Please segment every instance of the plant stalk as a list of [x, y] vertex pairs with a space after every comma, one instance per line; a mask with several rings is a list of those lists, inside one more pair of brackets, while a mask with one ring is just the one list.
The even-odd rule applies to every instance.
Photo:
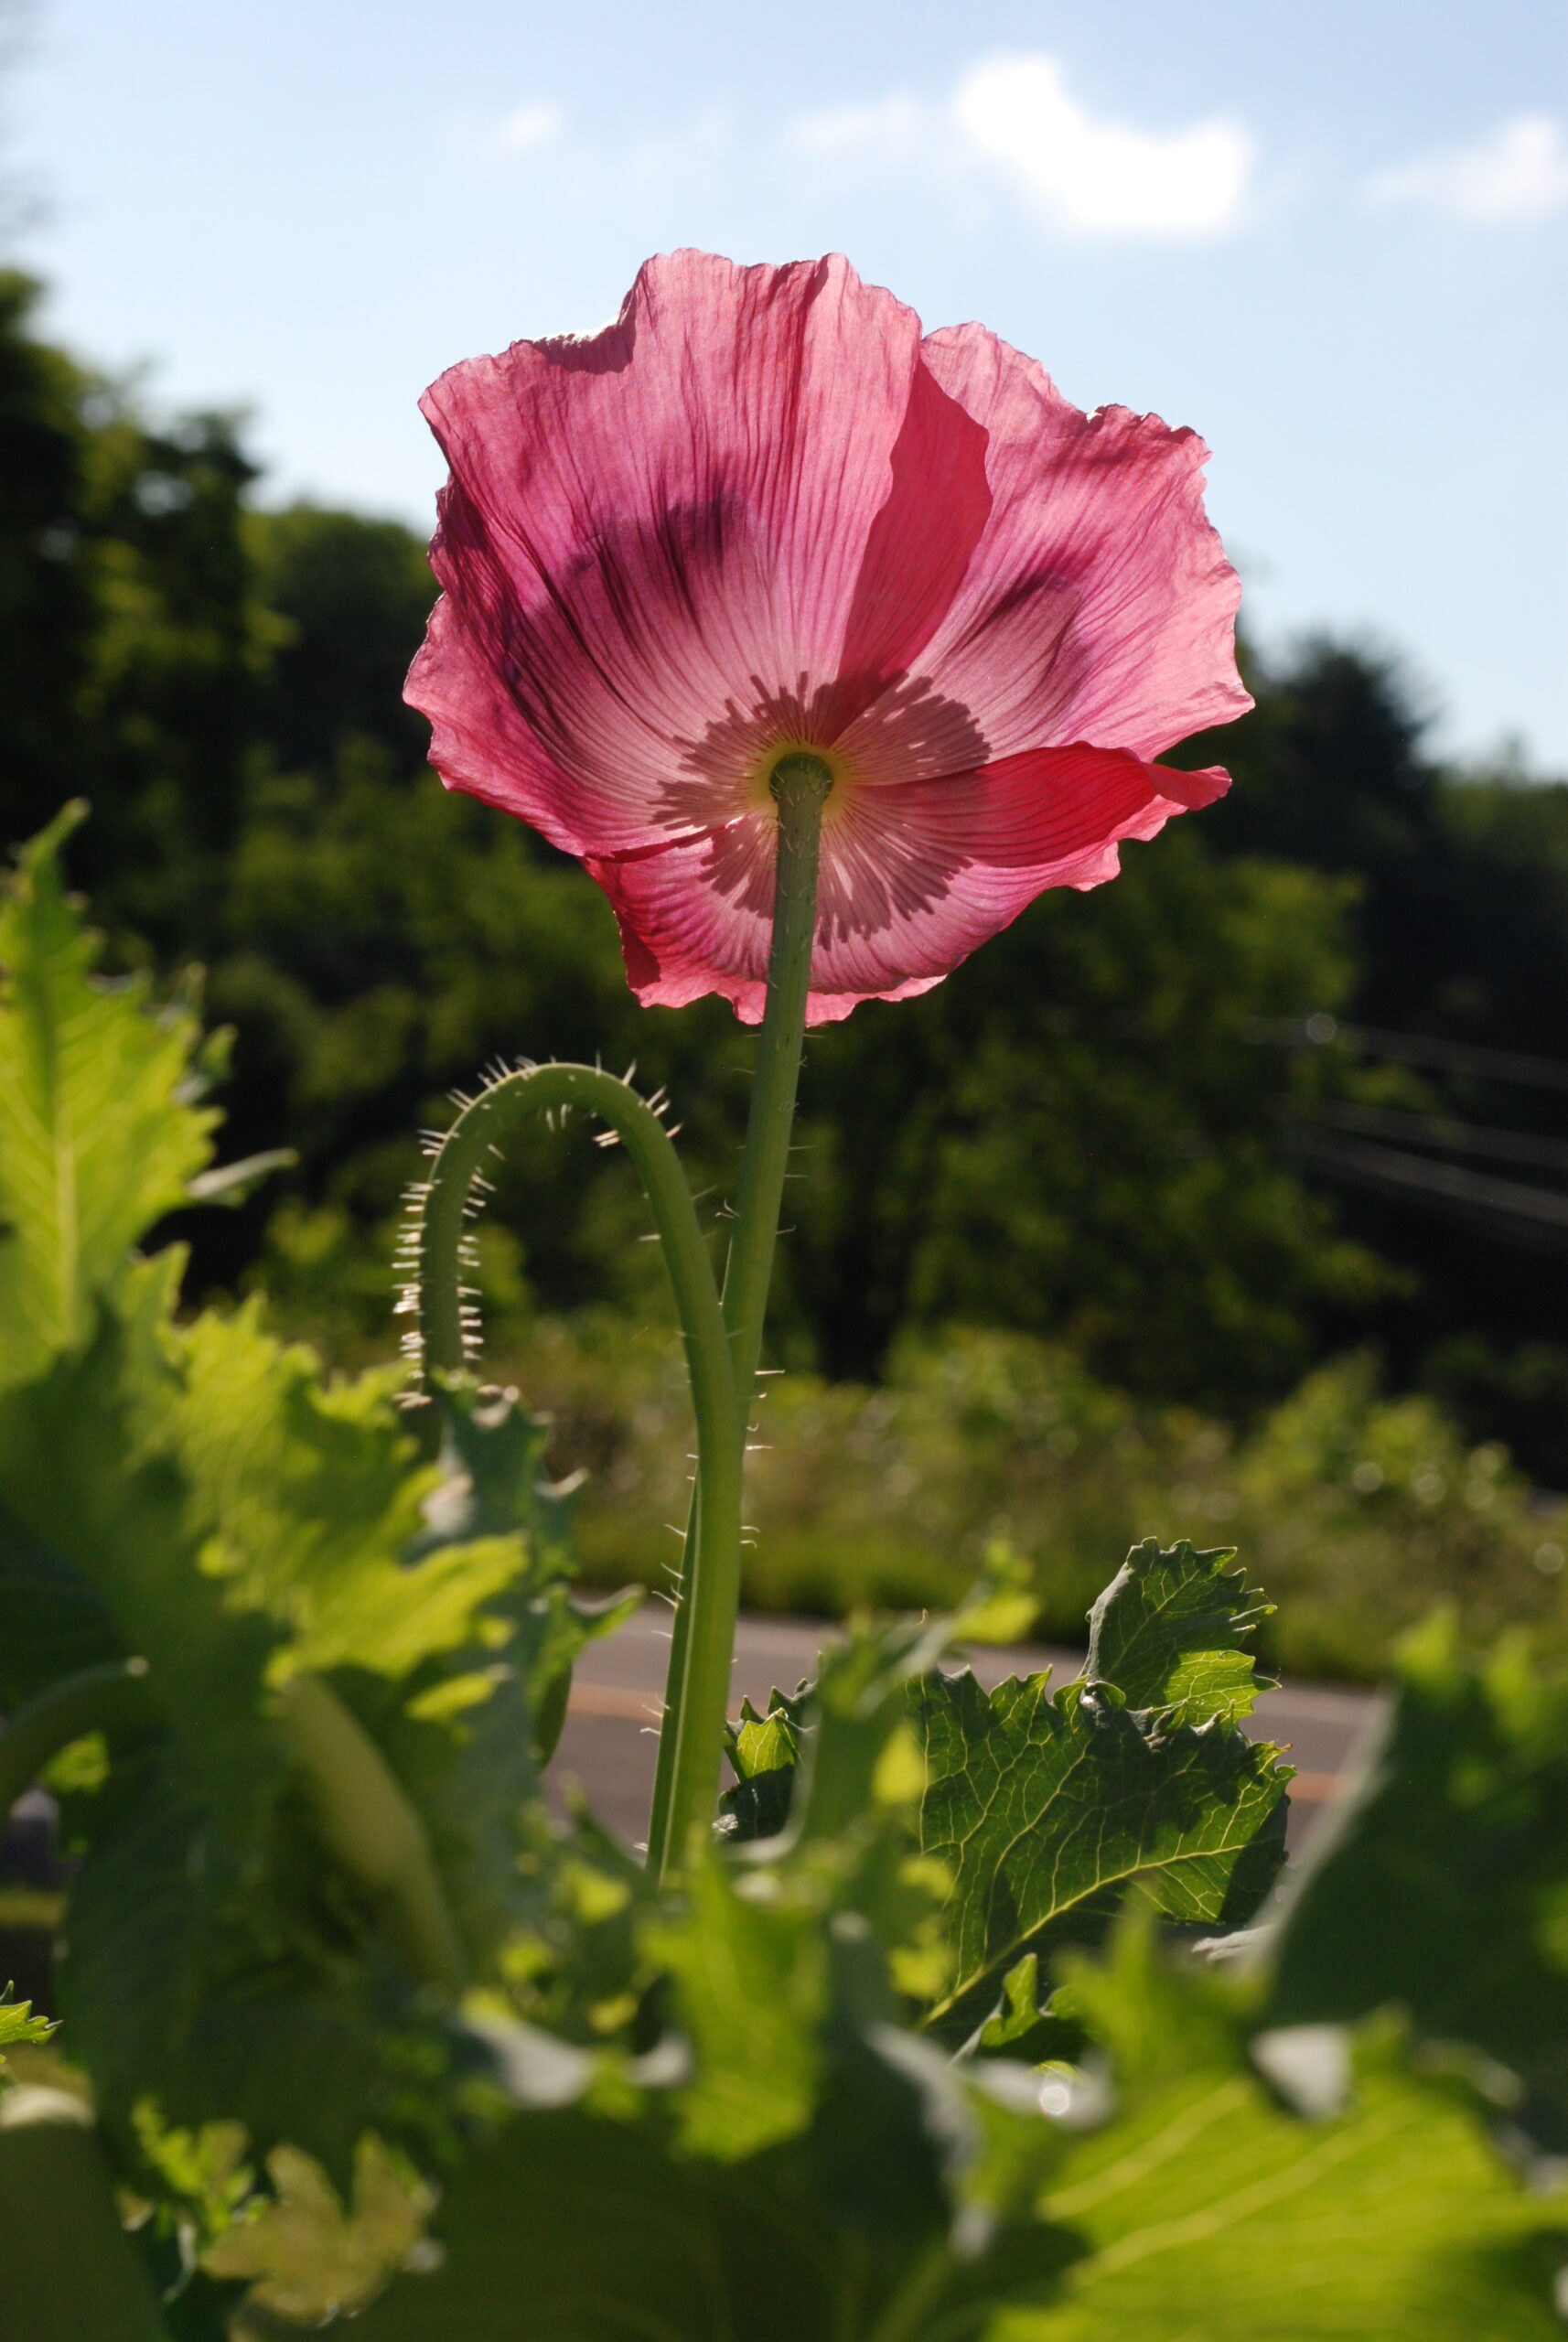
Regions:
[[[723, 1301], [738, 1413], [736, 1465], [740, 1471], [751, 1416], [798, 1092], [814, 936], [822, 810], [833, 782], [826, 764], [800, 753], [782, 758], [770, 781], [779, 811], [773, 925], [766, 997]], [[700, 1454], [681, 1598], [675, 1614], [667, 1693], [650, 1829], [650, 1865], [659, 1876], [680, 1865], [692, 1828], [707, 1823], [716, 1804], [739, 1595], [738, 1544], [734, 1575], [710, 1571], [703, 1547], [703, 1459]]]
[[444, 1894], [422, 1820], [373, 1741], [330, 1686], [317, 1677], [301, 1673], [289, 1679], [275, 1694], [278, 1720], [287, 1745], [306, 1782], [323, 1842], [367, 1896], [413, 1974], [449, 1997], [460, 1996], [467, 1982], [466, 1958]]

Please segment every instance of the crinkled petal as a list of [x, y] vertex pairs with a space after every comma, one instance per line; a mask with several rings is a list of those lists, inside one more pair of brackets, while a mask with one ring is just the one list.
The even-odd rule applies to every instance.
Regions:
[[531, 821], [564, 850], [591, 855], [634, 850], [734, 819], [756, 800], [757, 766], [769, 749], [832, 735], [918, 657], [941, 620], [990, 513], [983, 429], [919, 365], [919, 321], [884, 290], [865, 286], [843, 260], [748, 269], [689, 251], [649, 263], [615, 325], [590, 339], [523, 342], [443, 375], [423, 403], [452, 467], [432, 560], [446, 595], [410, 678], [409, 698], [433, 720], [433, 759], [446, 779]]
[[987, 430], [992, 514], [962, 584], [920, 666], [933, 691], [968, 709], [993, 762], [1036, 747], [1088, 740], [1149, 758], [1198, 730], [1235, 718], [1252, 704], [1235, 671], [1233, 634], [1240, 586], [1202, 508], [1204, 444], [1192, 432], [1114, 406], [1085, 415], [1063, 397], [1041, 367], [977, 325], [936, 331], [923, 344], [925, 362], [941, 387]]
[[[1116, 875], [1120, 841], [1152, 838], [1171, 816], [1212, 801], [1230, 785], [1224, 771], [1178, 772], [1125, 753], [1078, 744], [1027, 752], [971, 773], [854, 790], [831, 809], [824, 829], [809, 1022], [834, 1022], [865, 998], [897, 999], [929, 989], [1049, 886], [1091, 887]], [[683, 840], [654, 852], [588, 864], [618, 912], [629, 981], [644, 1004], [682, 1005], [710, 992], [729, 998], [745, 1022], [760, 1020], [771, 919], [776, 827], [770, 812], [756, 811], [700, 840]]]

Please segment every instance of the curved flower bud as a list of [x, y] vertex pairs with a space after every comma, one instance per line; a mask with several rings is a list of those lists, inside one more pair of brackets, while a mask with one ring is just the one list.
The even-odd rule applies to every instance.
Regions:
[[406, 693], [434, 724], [432, 758], [445, 781], [516, 813], [585, 864], [616, 908], [631, 984], [645, 1004], [679, 1004], [717, 991], [749, 1022], [761, 1016], [771, 919], [777, 812], [768, 780], [782, 757], [806, 750], [830, 767], [809, 1021], [928, 989], [1047, 886], [1091, 886], [1116, 874], [1118, 845], [1223, 792], [1224, 772], [1179, 773], [1152, 760], [1181, 737], [1245, 712], [1231, 642], [1240, 586], [1201, 508], [1202, 442], [1148, 415], [1072, 408], [1039, 368], [977, 325], [922, 336], [917, 317], [837, 257], [772, 269], [685, 251], [645, 264], [616, 323], [592, 338], [523, 342], [448, 371], [422, 402], [451, 466], [431, 559], [444, 590]]

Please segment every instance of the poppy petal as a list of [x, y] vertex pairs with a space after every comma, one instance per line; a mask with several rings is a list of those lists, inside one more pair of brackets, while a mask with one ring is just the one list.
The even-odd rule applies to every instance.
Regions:
[[1086, 415], [1063, 397], [1042, 367], [976, 325], [930, 334], [922, 353], [937, 381], [987, 430], [992, 510], [983, 540], [921, 668], [935, 692], [967, 707], [994, 761], [1043, 744], [1091, 740], [1149, 758], [1197, 731], [1237, 717], [1251, 704], [1234, 667], [1233, 631], [1240, 585], [1202, 507], [1204, 443], [1193, 433], [1114, 405]]
[[918, 364], [919, 320], [836, 257], [774, 270], [682, 252], [644, 267], [617, 323], [591, 339], [524, 342], [444, 374], [423, 403], [452, 467], [432, 562], [446, 592], [408, 687], [435, 726], [433, 757], [446, 779], [532, 822], [561, 848], [583, 854], [630, 851], [735, 818], [757, 799], [757, 766], [769, 747], [829, 736], [918, 656], [941, 619], [989, 514], [984, 433]]
[[[1029, 751], [971, 773], [852, 790], [824, 826], [809, 1023], [836, 1022], [862, 998], [898, 999], [929, 989], [1048, 887], [1090, 888], [1116, 875], [1120, 842], [1152, 837], [1174, 815], [1214, 800], [1230, 784], [1224, 771], [1183, 772], [1146, 763], [1125, 752], [1078, 745]], [[759, 810], [699, 840], [682, 840], [656, 852], [588, 865], [618, 912], [629, 981], [644, 1004], [682, 1005], [713, 991], [729, 999], [746, 1023], [760, 1020], [771, 924], [775, 821]]]

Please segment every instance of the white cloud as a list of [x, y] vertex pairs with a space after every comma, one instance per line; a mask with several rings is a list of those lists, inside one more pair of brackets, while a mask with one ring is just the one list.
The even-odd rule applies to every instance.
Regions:
[[1568, 205], [1568, 144], [1560, 123], [1545, 113], [1524, 113], [1500, 124], [1491, 136], [1470, 147], [1455, 150], [1380, 174], [1369, 182], [1367, 192], [1374, 200], [1415, 203], [1482, 223], [1534, 224]]
[[561, 109], [549, 102], [532, 102], [517, 107], [501, 121], [497, 135], [497, 144], [509, 152], [525, 151], [549, 142], [560, 134], [564, 125]]
[[1238, 223], [1251, 175], [1255, 146], [1248, 131], [1233, 120], [1218, 116], [1175, 132], [1153, 133], [1089, 113], [1069, 95], [1059, 62], [1042, 53], [1020, 53], [985, 58], [965, 76], [953, 99], [955, 117], [977, 154], [1004, 169], [1056, 225], [1079, 233], [1196, 238], [1224, 232]]
[[1091, 114], [1070, 95], [1059, 60], [1040, 51], [984, 57], [965, 73], [947, 100], [933, 104], [899, 92], [865, 104], [830, 108], [798, 119], [787, 128], [790, 144], [821, 156], [886, 168], [916, 166], [942, 174], [976, 167], [1001, 175], [1057, 229], [1078, 235], [1195, 239], [1223, 233], [1240, 221], [1251, 175], [1255, 143], [1242, 124], [1219, 116], [1171, 132], [1150, 132]]

